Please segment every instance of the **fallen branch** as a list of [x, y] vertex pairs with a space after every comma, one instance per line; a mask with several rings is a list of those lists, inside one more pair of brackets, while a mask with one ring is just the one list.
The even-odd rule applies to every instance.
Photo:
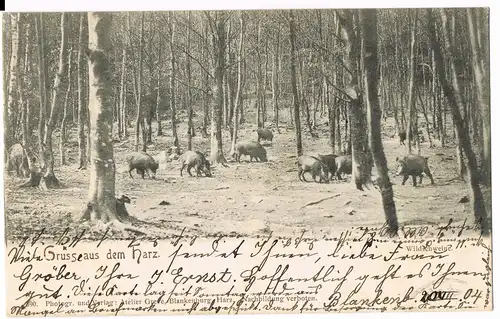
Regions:
[[300, 208], [306, 208], [304, 207], [315, 205], [320, 203], [326, 200], [334, 198], [340, 196], [340, 192], [339, 194], [337, 194], [330, 196], [324, 198], [317, 201], [310, 202]]

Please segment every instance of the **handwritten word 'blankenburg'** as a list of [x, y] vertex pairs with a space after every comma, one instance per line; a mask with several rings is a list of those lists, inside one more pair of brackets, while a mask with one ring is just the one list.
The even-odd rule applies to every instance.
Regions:
[[[44, 315], [120, 314], [124, 312], [144, 312], [182, 314], [207, 313], [257, 313], [262, 311], [291, 312], [295, 313], [374, 310], [451, 309], [480, 309], [487, 306], [491, 292], [491, 250], [481, 238], [451, 237], [453, 224], [437, 229], [431, 227], [405, 228], [405, 238], [377, 237], [384, 230], [369, 228], [352, 228], [332, 238], [307, 238], [304, 231], [299, 236], [290, 238], [276, 237], [270, 234], [260, 238], [233, 238], [221, 235], [199, 239], [185, 235], [184, 230], [170, 241], [156, 239], [109, 241], [105, 235], [97, 242], [82, 242], [82, 233], [71, 234], [66, 231], [49, 244], [40, 233], [8, 248], [9, 272], [10, 314], [23, 316]], [[439, 238], [422, 236], [439, 233]], [[462, 254], [468, 256], [465, 262], [460, 258]], [[446, 247], [446, 249], [432, 249], [427, 247]]]

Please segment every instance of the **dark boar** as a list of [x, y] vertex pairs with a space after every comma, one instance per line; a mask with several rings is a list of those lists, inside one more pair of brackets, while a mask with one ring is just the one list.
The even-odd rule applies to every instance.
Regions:
[[413, 185], [416, 188], [416, 177], [419, 176], [420, 178], [419, 184], [422, 184], [423, 174], [424, 173], [429, 177], [431, 181], [431, 185], [435, 184], [434, 183], [433, 177], [428, 166], [428, 158], [412, 154], [410, 154], [402, 158], [396, 158], [397, 164], [397, 176], [403, 175], [402, 185], [404, 185], [408, 178], [412, 175]]
[[146, 153], [142, 152], [134, 152], [127, 155], [126, 159], [129, 166], [129, 174], [132, 179], [131, 171], [135, 169], [138, 174], [144, 179], [145, 172], [150, 178], [154, 179], [159, 166], [159, 164], [154, 160], [152, 156]]
[[324, 181], [325, 183], [329, 183], [328, 176], [328, 168], [323, 163], [320, 159], [312, 156], [303, 155], [298, 158], [298, 176], [300, 181], [306, 181], [304, 174], [308, 171], [312, 176], [314, 181], [317, 182], [316, 177], [319, 176], [319, 182]]
[[197, 173], [197, 177], [201, 176], [202, 170], [206, 177], [211, 177], [210, 163], [202, 152], [196, 151], [187, 151], [180, 156], [179, 160], [181, 164], [180, 175], [183, 176], [182, 173], [184, 169], [187, 165], [187, 171], [191, 177], [192, 175], [190, 170], [194, 167]]
[[235, 151], [233, 154], [234, 159], [239, 162], [242, 155], [246, 155], [250, 156], [250, 162], [253, 158], [258, 159], [262, 162], [267, 162], [267, 153], [264, 147], [258, 142], [245, 140], [238, 142], [235, 146]]

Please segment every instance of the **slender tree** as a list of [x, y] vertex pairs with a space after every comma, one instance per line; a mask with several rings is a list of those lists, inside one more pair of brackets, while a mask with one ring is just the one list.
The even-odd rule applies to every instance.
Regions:
[[8, 116], [8, 101], [10, 77], [10, 68], [11, 46], [12, 37], [11, 34], [13, 28], [11, 26], [10, 16], [7, 12], [3, 17], [2, 21], [3, 25], [2, 39], [3, 47], [3, 80], [3, 86], [4, 106], [4, 125], [5, 131], [4, 142], [6, 146], [8, 142], [7, 140], [10, 133], [10, 123], [7, 123], [9, 119]]
[[236, 141], [237, 141], [238, 127], [239, 122], [238, 115], [239, 106], [242, 102], [242, 88], [243, 66], [243, 48], [244, 40], [245, 24], [244, 15], [241, 11], [239, 16], [240, 24], [240, 29], [239, 42], [237, 54], [238, 74], [236, 97], [234, 101], [233, 111], [234, 117], [233, 124], [233, 128], [232, 141], [230, 154], [234, 154]]
[[21, 14], [19, 13], [11, 15], [11, 25], [12, 29], [11, 36], [11, 50], [9, 87], [7, 101], [7, 111], [5, 114], [5, 149], [9, 149], [14, 143], [14, 129], [11, 125], [11, 121], [16, 113], [19, 101], [20, 64], [21, 60], [22, 49], [20, 45], [20, 35], [22, 34], [21, 19]]
[[46, 163], [46, 171], [40, 185], [45, 189], [51, 188], [59, 186], [59, 182], [54, 173], [54, 156], [52, 142], [52, 135], [56, 120], [56, 117], [60, 109], [68, 80], [66, 75], [68, 66], [68, 39], [69, 17], [69, 13], [65, 12], [61, 14], [61, 43], [59, 59], [59, 66], [58, 71], [55, 76], [52, 97], [50, 116], [45, 126], [44, 149], [44, 155]]
[[[157, 136], [162, 136], [163, 134], [163, 130], [161, 120], [161, 110], [160, 106], [161, 100], [161, 93], [160, 86], [162, 78], [161, 77], [162, 71], [160, 66], [162, 65], [162, 44], [160, 39], [160, 42], [158, 46], [158, 64], [157, 81], [156, 90], [157, 88], [156, 105], [156, 109], [157, 131]], [[163, 29], [162, 24], [163, 23], [159, 22], [158, 23], [159, 32], [162, 33]]]
[[[138, 76], [134, 71], [133, 74], [134, 74], [133, 78], [134, 82], [133, 84], [135, 97], [136, 107], [135, 135], [135, 150], [138, 151], [139, 149], [139, 140], [141, 132], [141, 125], [143, 112], [142, 107], [142, 78], [143, 72], [144, 30], [144, 12], [141, 12], [140, 35], [139, 58]], [[129, 32], [129, 41], [131, 41], [130, 28], [130, 12], [128, 16]], [[146, 143], [143, 143], [142, 151], [146, 152]], [[143, 140], [145, 140], [144, 131], [143, 129]]]
[[[414, 10], [413, 16], [411, 18], [411, 29], [410, 52], [410, 73], [409, 77], [408, 102], [408, 106], [409, 110], [408, 115], [408, 121], [406, 131], [406, 135], [408, 140], [407, 145], [408, 153], [412, 153], [413, 134], [413, 130], [415, 123], [416, 112], [415, 108], [416, 92], [416, 85], [415, 81], [416, 77], [416, 65], [415, 44], [415, 40], [417, 17], [417, 10]], [[418, 134], [414, 137], [418, 140]]]
[[191, 70], [191, 63], [190, 58], [187, 52], [190, 52], [191, 39], [192, 19], [191, 13], [189, 10], [188, 15], [188, 30], [187, 39], [186, 65], [188, 92], [188, 133], [188, 150], [192, 150], [193, 117], [192, 96], [191, 79], [192, 81]]
[[35, 22], [37, 37], [38, 72], [39, 92], [39, 99], [40, 105], [39, 109], [38, 136], [39, 150], [39, 154], [40, 168], [45, 167], [45, 160], [43, 144], [43, 139], [45, 127], [46, 115], [46, 107], [47, 109], [46, 100], [45, 70], [44, 63], [45, 65], [44, 44], [44, 35], [43, 14], [41, 13], [35, 16]]
[[176, 25], [171, 11], [169, 14], [171, 32], [170, 45], [171, 62], [170, 85], [170, 102], [171, 114], [172, 136], [172, 143], [175, 148], [175, 152], [178, 153], [180, 152], [179, 146], [179, 142], [177, 132], [176, 106], [176, 84], [175, 80], [176, 74], [175, 44], [175, 35]]
[[[24, 85], [24, 81], [19, 81], [19, 89], [20, 101], [22, 109], [22, 144], [25, 148], [26, 152], [29, 153], [29, 158], [31, 158], [31, 151], [28, 145], [30, 139], [32, 134], [30, 110], [30, 103], [29, 94], [27, 94], [26, 89]], [[31, 51], [31, 47], [32, 43], [30, 39], [31, 22], [28, 15], [25, 20], [25, 42], [24, 63], [24, 67], [23, 76], [28, 85], [32, 84], [30, 75], [31, 71], [32, 59], [29, 58], [29, 54]], [[31, 161], [28, 161], [31, 171]]]
[[119, 109], [120, 111], [118, 115], [119, 120], [118, 124], [119, 128], [119, 132], [120, 138], [122, 135], [127, 138], [127, 129], [126, 110], [127, 74], [127, 45], [124, 40], [122, 54], [122, 63], [120, 93], [120, 104]]
[[79, 151], [78, 155], [79, 161], [79, 169], [86, 169], [87, 165], [87, 155], [86, 149], [85, 128], [86, 116], [85, 110], [88, 107], [85, 104], [84, 81], [85, 73], [84, 54], [83, 50], [84, 25], [85, 13], [80, 13], [79, 38], [79, 45], [77, 61], [78, 100], [78, 141]]
[[219, 11], [215, 13], [215, 19], [212, 19], [211, 15], [207, 14], [212, 31], [212, 41], [214, 49], [215, 65], [215, 78], [216, 84], [213, 90], [215, 94], [215, 102], [212, 107], [211, 140], [211, 154], [210, 159], [213, 164], [220, 164], [224, 166], [226, 161], [223, 153], [222, 134], [222, 112], [224, 95], [223, 97], [223, 81], [225, 69], [225, 53], [226, 39], [225, 24], [226, 26], [227, 13], [223, 11]]
[[273, 54], [272, 59], [272, 94], [273, 98], [274, 116], [274, 120], [277, 132], [280, 133], [279, 126], [279, 117], [278, 94], [278, 87], [279, 83], [278, 72], [279, 54], [280, 42], [280, 32], [279, 27], [275, 33], [276, 40], [276, 44], [272, 53]]
[[72, 53], [72, 46], [69, 51], [68, 58], [68, 73], [67, 71], [68, 85], [65, 94], [63, 105], [63, 116], [61, 121], [60, 132], [60, 137], [59, 152], [61, 165], [66, 165], [66, 152], [67, 132], [66, 132], [68, 116], [68, 102], [72, 87], [71, 75], [72, 75], [71, 71]]
[[381, 113], [378, 95], [379, 73], [378, 52], [377, 11], [374, 9], [362, 9], [361, 13], [364, 53], [364, 73], [364, 81], [367, 97], [367, 110], [369, 138], [369, 145], [374, 162], [378, 177], [377, 181], [382, 197], [382, 201], [386, 219], [391, 234], [397, 234], [398, 223], [393, 195], [392, 184], [389, 178], [387, 160], [385, 155], [381, 137], [381, 122], [380, 124]]
[[293, 98], [294, 114], [294, 118], [296, 133], [297, 157], [303, 156], [302, 139], [301, 131], [300, 114], [300, 110], [299, 97], [297, 87], [297, 74], [296, 67], [297, 63], [296, 40], [296, 25], [294, 13], [290, 9], [289, 14], [290, 53], [291, 81]]

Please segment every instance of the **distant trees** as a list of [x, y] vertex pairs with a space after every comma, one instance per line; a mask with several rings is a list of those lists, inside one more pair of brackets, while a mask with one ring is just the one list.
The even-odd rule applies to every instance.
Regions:
[[[224, 149], [225, 137], [230, 136], [232, 153], [241, 132], [271, 125], [279, 133], [281, 128], [295, 130], [297, 156], [304, 152], [303, 138], [329, 137], [328, 149], [337, 154], [351, 154], [353, 161], [353, 185], [360, 190], [372, 190], [371, 169], [374, 163], [378, 176], [388, 220], [394, 221], [384, 154], [380, 152], [379, 135], [395, 136], [400, 132], [407, 132], [406, 146], [400, 152], [427, 151], [424, 146], [457, 146], [457, 176], [464, 175], [475, 197], [476, 218], [483, 219], [479, 184], [489, 185], [491, 180], [491, 148], [488, 9], [447, 9], [438, 14], [419, 9], [335, 10], [278, 10], [271, 12], [146, 12], [113, 13], [113, 22], [105, 38], [110, 40], [106, 56], [106, 85], [110, 86], [111, 120], [108, 134], [110, 139], [125, 143], [130, 140], [137, 150], [147, 151], [149, 143], [179, 152], [184, 149], [210, 148], [212, 163], [225, 165]], [[20, 142], [35, 156], [44, 176], [42, 187], [50, 188], [58, 185], [58, 166], [66, 162], [81, 169], [94, 165], [89, 140], [95, 133], [90, 128], [88, 111], [92, 62], [86, 61], [85, 50], [88, 46], [88, 18], [94, 19], [92, 23], [108, 23], [109, 16], [97, 14], [24, 13], [7, 15], [3, 36], [7, 44], [4, 48], [5, 142], [6, 148]], [[73, 138], [78, 142], [78, 155], [65, 157]], [[60, 147], [53, 148], [53, 138], [60, 138]]]

